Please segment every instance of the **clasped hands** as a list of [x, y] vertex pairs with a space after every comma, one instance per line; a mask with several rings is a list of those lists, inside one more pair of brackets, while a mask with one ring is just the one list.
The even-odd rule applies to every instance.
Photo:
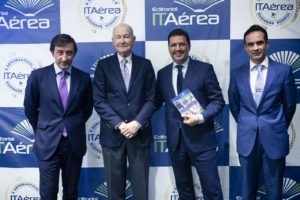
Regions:
[[138, 122], [134, 120], [135, 121], [132, 121], [128, 123], [123, 122], [118, 126], [118, 130], [119, 129], [121, 134], [123, 135], [128, 139], [132, 138], [136, 136], [138, 131], [140, 127], [139, 123]]

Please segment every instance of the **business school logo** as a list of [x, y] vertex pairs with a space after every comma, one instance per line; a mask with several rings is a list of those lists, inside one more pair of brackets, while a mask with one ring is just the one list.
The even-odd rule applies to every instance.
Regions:
[[[102, 196], [107, 198], [108, 196], [107, 187], [107, 183], [105, 182], [103, 183], [99, 186], [98, 186], [94, 192], [95, 193]], [[132, 197], [133, 195], [133, 194], [130, 181], [126, 180], [125, 195], [125, 199], [128, 199]]]
[[35, 141], [33, 128], [32, 127], [29, 122], [28, 119], [26, 119], [22, 121], [15, 126], [11, 131], [11, 133], [16, 134], [14, 135], [18, 135], [32, 143]]
[[254, 18], [259, 20], [262, 23], [268, 26], [277, 26], [286, 25], [294, 22], [295, 21], [299, 14], [300, 2], [297, 0], [288, 0], [290, 1], [282, 0], [252, 0], [250, 3], [250, 12]]
[[10, 93], [13, 97], [16, 97], [25, 93], [25, 89], [27, 80], [32, 70], [39, 68], [42, 65], [36, 61], [30, 58], [23, 56], [18, 56], [13, 54], [13, 55], [8, 56], [8, 59], [3, 62], [1, 66], [2, 82], [5, 87]]
[[126, 4], [124, 0], [86, 0], [82, 2], [81, 13], [85, 23], [91, 28], [93, 32], [95, 32], [112, 28], [114, 26], [119, 23], [124, 21], [126, 13], [127, 13], [127, 8]]
[[[287, 199], [285, 200], [292, 199], [298, 199], [300, 196], [300, 183], [299, 183], [292, 179], [288, 178], [285, 177], [283, 180], [283, 184], [282, 191], [283, 199]], [[265, 185], [264, 185], [258, 189], [258, 192], [257, 197], [260, 199], [266, 199], [267, 197], [267, 191]], [[298, 198], [295, 198], [296, 197]]]
[[[177, 188], [174, 186], [175, 187], [171, 187], [171, 188], [167, 193], [167, 198], [164, 199], [176, 200], [179, 200], [179, 196]], [[196, 198], [197, 199], [202, 200], [200, 199], [204, 199], [203, 196], [202, 192], [202, 188], [201, 188], [200, 184], [196, 183], [194, 183], [194, 187]]]
[[8, 8], [12, 9], [18, 12], [27, 17], [31, 17], [34, 16], [40, 12], [54, 5], [51, 0], [12, 0], [8, 0], [4, 6]]
[[18, 177], [17, 180], [10, 184], [6, 189], [5, 195], [5, 199], [33, 199], [37, 200], [40, 199], [39, 190], [39, 189], [38, 185], [31, 181], [25, 180], [23, 180], [23, 178]]
[[174, 0], [174, 2], [182, 5], [190, 9], [194, 12], [204, 12], [211, 7], [212, 7], [217, 4], [222, 2], [225, 0], [203, 0], [199, 1], [191, 0]]
[[270, 55], [270, 58], [275, 61], [285, 64], [289, 65], [292, 67], [295, 78], [295, 83], [299, 92], [300, 88], [300, 55], [292, 51], [278, 51], [280, 52], [276, 52]]
[[87, 123], [86, 127], [87, 139], [87, 146], [89, 151], [98, 159], [100, 159], [102, 156], [102, 149], [100, 143], [100, 126], [101, 122], [99, 117], [96, 114], [92, 116]]

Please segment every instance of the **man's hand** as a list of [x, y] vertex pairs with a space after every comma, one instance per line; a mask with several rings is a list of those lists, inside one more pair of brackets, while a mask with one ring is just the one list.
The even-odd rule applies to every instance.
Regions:
[[183, 123], [189, 126], [194, 126], [198, 124], [199, 124], [199, 119], [198, 115], [192, 114], [184, 114], [180, 117], [183, 117]]
[[122, 135], [123, 135], [127, 138], [129, 139], [135, 137], [140, 127], [140, 126], [137, 121], [132, 121], [128, 123], [126, 123], [124, 122], [119, 125], [119, 127], [118, 127]]

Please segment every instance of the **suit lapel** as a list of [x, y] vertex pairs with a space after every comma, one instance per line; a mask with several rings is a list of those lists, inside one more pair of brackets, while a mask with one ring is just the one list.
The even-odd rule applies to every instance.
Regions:
[[263, 101], [264, 96], [265, 96], [268, 91], [268, 90], [272, 84], [273, 81], [276, 76], [276, 71], [271, 63], [273, 62], [271, 60], [269, 63], [267, 75], [265, 84], [261, 98], [261, 101]]
[[56, 78], [56, 74], [54, 69], [54, 65], [52, 64], [49, 68], [48, 76], [46, 76], [47, 80], [44, 80], [48, 83], [49, 87], [48, 89], [49, 91], [55, 99], [57, 103], [60, 107], [62, 110], [63, 108], [63, 107], [60, 97], [58, 88]]
[[70, 104], [70, 103], [72, 100], [77, 91], [79, 86], [80, 86], [80, 78], [78, 72], [76, 68], [72, 67], [70, 84], [70, 89], [67, 102], [66, 109], [65, 109], [66, 111]]
[[195, 69], [194, 61], [191, 59], [190, 59], [187, 69], [185, 77], [183, 82], [183, 86], [182, 89], [185, 90], [183, 89], [188, 88], [189, 83], [191, 82], [195, 74], [198, 74], [196, 73], [195, 73], [196, 67]]
[[127, 93], [126, 87], [122, 74], [119, 61], [117, 55], [117, 53], [115, 53], [112, 58], [112, 63], [111, 67], [114, 74], [115, 75], [111, 75], [114, 76], [117, 80], [117, 81], [121, 83], [123, 91], [126, 93]]
[[141, 69], [140, 63], [137, 58], [133, 53], [132, 56], [132, 68], [130, 80], [129, 84], [128, 93], [129, 93], [135, 80], [136, 80], [136, 78], [139, 73], [139, 72]]

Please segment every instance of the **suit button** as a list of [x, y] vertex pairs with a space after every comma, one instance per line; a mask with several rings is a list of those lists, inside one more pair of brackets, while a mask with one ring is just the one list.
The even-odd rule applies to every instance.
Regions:
[[129, 108], [130, 104], [130, 103], [128, 103], [127, 105]]
[[127, 122], [128, 124], [128, 120], [124, 120], [126, 124]]

